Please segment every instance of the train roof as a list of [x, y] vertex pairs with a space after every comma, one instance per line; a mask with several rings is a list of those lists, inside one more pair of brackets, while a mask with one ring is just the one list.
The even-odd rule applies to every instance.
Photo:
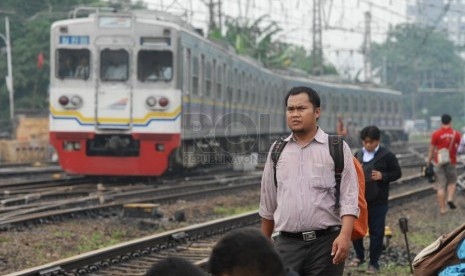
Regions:
[[285, 76], [283, 77], [290, 81], [309, 83], [312, 83], [316, 85], [336, 88], [339, 89], [361, 90], [394, 95], [402, 95], [402, 92], [395, 90], [387, 88], [379, 87], [374, 87], [373, 84], [362, 84], [348, 83], [336, 82], [336, 80], [331, 81], [327, 80], [321, 79], [321, 77], [317, 77], [311, 76], [312, 77], [290, 76]]

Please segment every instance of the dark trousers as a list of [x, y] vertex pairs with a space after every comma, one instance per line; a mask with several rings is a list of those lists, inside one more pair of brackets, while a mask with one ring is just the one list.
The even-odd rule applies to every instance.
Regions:
[[339, 234], [339, 232], [335, 232], [310, 241], [303, 241], [291, 238], [281, 236], [275, 237], [275, 243], [277, 250], [287, 268], [288, 267], [299, 273], [300, 276], [308, 276], [312, 275], [317, 276], [339, 276], [343, 275], [344, 266], [344, 262], [343, 262], [335, 266], [332, 262], [334, 256], [331, 256], [332, 243]]
[[[383, 242], [386, 216], [388, 209], [387, 203], [382, 205], [368, 206], [368, 221], [370, 244], [369, 248], [370, 254], [370, 264], [379, 269], [379, 263], [378, 263], [383, 247]], [[357, 258], [358, 258], [363, 262], [365, 259], [365, 251], [363, 243], [363, 238], [353, 241], [353, 243]]]

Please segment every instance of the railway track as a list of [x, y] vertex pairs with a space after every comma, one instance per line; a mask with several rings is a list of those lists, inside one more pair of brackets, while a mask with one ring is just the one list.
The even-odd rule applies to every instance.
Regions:
[[[259, 227], [259, 214], [255, 211], [241, 215], [222, 219], [187, 227], [127, 242], [58, 261], [45, 265], [11, 274], [11, 275], [143, 275], [148, 268], [158, 261], [169, 256], [178, 256], [188, 259], [201, 267], [205, 268], [211, 248], [223, 234], [234, 229], [244, 227]], [[389, 200], [391, 207], [416, 200], [434, 194], [433, 185], [424, 183], [423, 187], [404, 192], [391, 195]]]
[[[42, 223], [48, 223], [58, 220], [60, 221], [68, 217], [74, 217], [82, 215], [95, 215], [101, 212], [121, 212], [124, 205], [130, 203], [145, 203], [149, 202], [162, 203], [174, 202], [180, 199], [193, 199], [201, 197], [206, 197], [210, 195], [234, 193], [239, 190], [249, 189], [254, 189], [258, 187], [261, 174], [256, 172], [252, 174], [243, 176], [232, 176], [215, 179], [205, 180], [205, 177], [201, 177], [202, 181], [194, 178], [184, 183], [176, 184], [171, 183], [162, 187], [156, 187], [144, 185], [114, 186], [110, 188], [100, 187], [99, 190], [82, 197], [48, 202], [46, 201], [33, 204], [27, 202], [28, 204], [8, 206], [7, 204], [15, 200], [19, 201], [21, 198], [14, 198], [9, 201], [4, 200], [3, 205], [0, 209], [0, 229], [7, 230], [14, 227], [19, 228], [26, 226], [28, 227]], [[70, 192], [76, 192], [87, 193], [78, 189]], [[91, 185], [90, 186], [96, 187], [99, 185]], [[63, 191], [64, 194], [70, 191]], [[84, 189], [87, 186], [82, 185]]]
[[[31, 227], [38, 224], [51, 223], [65, 219], [86, 216], [96, 217], [101, 213], [121, 213], [124, 204], [133, 203], [169, 203], [181, 199], [203, 198], [217, 194], [230, 194], [245, 189], [255, 189], [259, 187], [262, 172], [255, 172], [245, 175], [223, 171], [214, 177], [202, 175], [159, 180], [159, 183], [122, 185], [103, 185], [95, 183], [89, 183], [88, 179], [77, 177], [59, 181], [55, 184], [50, 184], [38, 182], [30, 185], [17, 185], [13, 187], [9, 186], [7, 198], [0, 198], [0, 230], [6, 230], [14, 228]], [[405, 177], [392, 185], [394, 189], [406, 189], [412, 185], [419, 185], [422, 178], [418, 172], [412, 176]], [[411, 153], [400, 157], [400, 160], [413, 159]], [[0, 184], [0, 192], [3, 188]]]

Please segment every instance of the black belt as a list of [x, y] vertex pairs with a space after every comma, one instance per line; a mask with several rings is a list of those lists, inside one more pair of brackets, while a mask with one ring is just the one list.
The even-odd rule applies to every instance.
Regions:
[[315, 240], [315, 239], [341, 230], [341, 226], [332, 226], [326, 229], [301, 232], [297, 232], [297, 233], [281, 231], [280, 234], [281, 235], [285, 237], [296, 239], [304, 241], [308, 241]]

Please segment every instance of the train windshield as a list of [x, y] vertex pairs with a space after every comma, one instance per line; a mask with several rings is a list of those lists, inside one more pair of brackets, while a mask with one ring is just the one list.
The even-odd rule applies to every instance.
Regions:
[[173, 56], [171, 51], [170, 51], [141, 50], [138, 55], [138, 79], [143, 82], [170, 81], [172, 80], [173, 74]]
[[128, 80], [129, 74], [129, 53], [125, 50], [121, 49], [115, 50], [106, 49], [101, 52], [100, 61], [101, 67], [100, 72], [100, 76], [103, 81], [124, 81]]
[[58, 49], [57, 54], [56, 62], [57, 60], [56, 73], [56, 77], [63, 79], [85, 79], [89, 78], [89, 74], [90, 72], [89, 67], [90, 51], [86, 49]]

